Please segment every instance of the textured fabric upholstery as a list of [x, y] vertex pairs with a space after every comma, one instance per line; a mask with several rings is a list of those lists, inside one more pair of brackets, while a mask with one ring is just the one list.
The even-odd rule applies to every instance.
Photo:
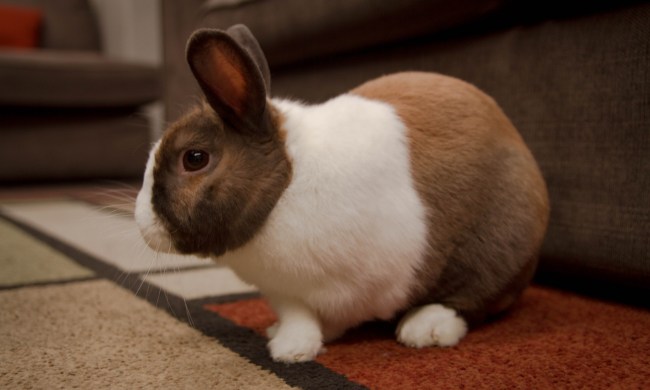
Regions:
[[258, 1], [239, 7], [203, 7], [202, 25], [225, 28], [237, 23], [245, 23], [258, 38], [271, 66], [277, 66], [386, 43], [395, 42], [411, 37], [434, 33], [446, 29], [463, 25], [478, 20], [500, 8], [505, 0], [412, 0], [390, 1], [346, 0], [302, 0]]
[[0, 92], [0, 106], [39, 107], [114, 107], [136, 106], [154, 100], [162, 93], [158, 73], [150, 66], [107, 59], [98, 53], [77, 51], [45, 50], [24, 52], [0, 52], [0, 85], [4, 85]]
[[108, 178], [134, 178], [142, 175], [150, 143], [147, 118], [133, 110], [120, 111], [92, 109], [85, 112], [61, 110], [51, 111], [31, 111], [23, 114], [12, 109], [13, 113], [0, 112], [2, 123], [0, 130], [0, 180], [9, 181]]

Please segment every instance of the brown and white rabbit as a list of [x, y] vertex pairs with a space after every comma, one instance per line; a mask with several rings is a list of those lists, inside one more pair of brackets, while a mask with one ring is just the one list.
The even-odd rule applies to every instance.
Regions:
[[136, 209], [136, 217], [145, 240], [156, 250], [213, 257], [231, 267], [238, 276], [261, 289], [279, 318], [268, 332], [270, 353], [275, 361], [294, 362], [313, 360], [325, 343], [342, 335], [346, 330], [373, 319], [389, 320], [402, 316], [396, 332], [398, 341], [411, 347], [454, 346], [466, 333], [467, 327], [508, 308], [527, 285], [534, 273], [549, 214], [547, 191], [536, 162], [512, 124], [492, 99], [466, 82], [433, 73], [409, 72], [383, 76], [322, 104], [307, 105], [293, 101], [269, 98], [269, 67], [253, 35], [241, 24], [226, 31], [203, 29], [194, 33], [187, 46], [187, 59], [206, 100], [167, 130], [151, 151]]

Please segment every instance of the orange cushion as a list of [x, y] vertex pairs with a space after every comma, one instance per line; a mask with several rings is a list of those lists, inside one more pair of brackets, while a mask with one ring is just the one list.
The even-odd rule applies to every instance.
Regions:
[[39, 40], [40, 29], [42, 21], [42, 12], [36, 8], [22, 7], [3, 4], [0, 4], [0, 48], [4, 47], [21, 48], [34, 48], [38, 46]]

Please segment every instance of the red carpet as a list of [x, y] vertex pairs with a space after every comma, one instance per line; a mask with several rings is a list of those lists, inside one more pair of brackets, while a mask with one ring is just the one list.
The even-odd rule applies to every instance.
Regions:
[[[433, 388], [437, 389], [488, 388], [494, 389], [587, 388], [601, 389], [618, 388], [629, 389], [642, 388], [650, 377], [650, 314], [644, 310], [620, 306], [536, 286], [528, 289], [517, 307], [504, 318], [473, 331], [457, 347], [446, 349], [431, 348], [415, 350], [404, 347], [394, 341], [393, 330], [388, 324], [370, 324], [353, 331], [342, 339], [327, 346], [327, 352], [318, 357], [318, 362], [353, 381], [374, 389]], [[207, 309], [261, 334], [276, 319], [262, 298], [218, 305], [206, 305]]]

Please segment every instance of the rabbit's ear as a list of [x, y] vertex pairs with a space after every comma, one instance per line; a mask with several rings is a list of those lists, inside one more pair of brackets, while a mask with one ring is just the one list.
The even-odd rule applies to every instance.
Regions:
[[265, 84], [267, 95], [270, 95], [271, 78], [269, 66], [266, 58], [257, 40], [248, 27], [242, 24], [238, 24], [228, 28], [227, 33], [235, 39], [240, 45], [246, 49], [251, 57], [255, 62], [257, 64]]
[[202, 29], [195, 32], [189, 40], [186, 53], [189, 65], [209, 104], [220, 115], [222, 119], [236, 130], [248, 133], [257, 133], [269, 131], [265, 122], [266, 110], [266, 88], [260, 69], [248, 52], [231, 36], [224, 31], [211, 29]]

